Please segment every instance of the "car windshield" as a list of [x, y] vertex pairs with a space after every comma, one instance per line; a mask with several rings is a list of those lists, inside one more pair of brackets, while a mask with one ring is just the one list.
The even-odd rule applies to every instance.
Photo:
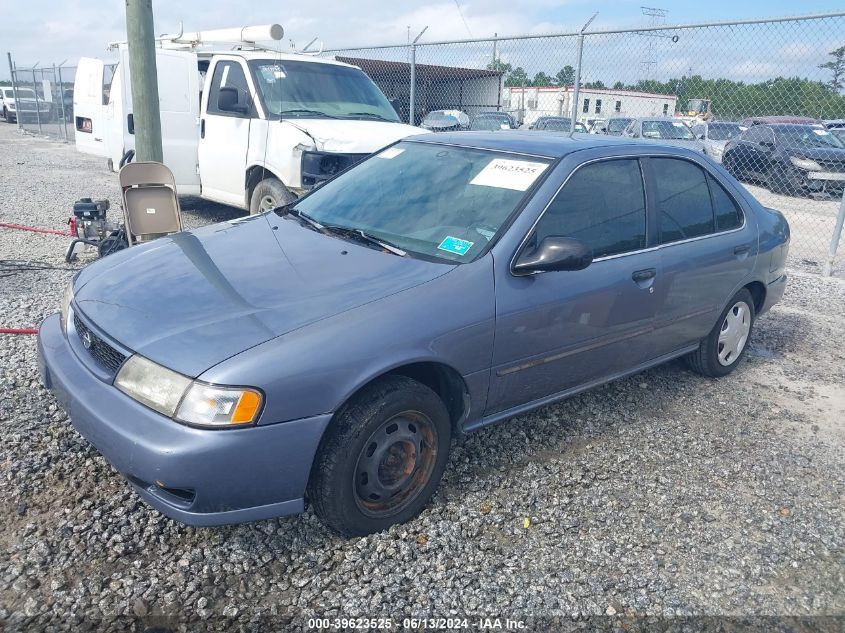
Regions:
[[820, 127], [810, 126], [800, 126], [797, 125], [775, 128], [775, 132], [779, 140], [786, 146], [800, 148], [841, 148], [845, 147], [842, 141], [827, 130]]
[[571, 122], [569, 119], [561, 118], [551, 118], [543, 121], [539, 127], [541, 129], [552, 131], [560, 131], [569, 132], [571, 128]]
[[607, 131], [612, 134], [614, 133], [619, 134], [625, 129], [632, 120], [633, 119], [627, 118], [618, 118], [616, 119], [611, 119], [607, 124]]
[[470, 129], [476, 131], [490, 131], [501, 130], [503, 126], [510, 127], [508, 117], [502, 116], [479, 115], [473, 119]]
[[839, 141], [845, 144], [845, 128], [833, 128], [829, 130], [831, 134], [835, 136]]
[[[35, 94], [32, 89], [21, 88], [17, 88], [17, 98], [30, 98], [35, 99]], [[14, 98], [14, 91], [9, 91], [6, 96], [9, 98]]]
[[327, 63], [263, 59], [249, 62], [262, 99], [270, 116], [282, 118], [312, 118], [316, 117], [383, 120], [398, 122], [398, 116], [385, 96], [366, 74], [356, 68]]
[[679, 121], [650, 120], [652, 121], [642, 121], [642, 136], [645, 138], [652, 138], [670, 140], [692, 140], [695, 138], [687, 125]]
[[708, 138], [711, 140], [715, 140], [719, 141], [724, 140], [729, 140], [737, 138], [741, 135], [741, 128], [739, 124], [717, 123], [713, 123], [708, 125]]
[[549, 161], [545, 159], [431, 143], [405, 141], [384, 150], [333, 179], [300, 200], [292, 208], [325, 226], [357, 229], [421, 258], [462, 263], [474, 260], [494, 237], [532, 186], [548, 168]]

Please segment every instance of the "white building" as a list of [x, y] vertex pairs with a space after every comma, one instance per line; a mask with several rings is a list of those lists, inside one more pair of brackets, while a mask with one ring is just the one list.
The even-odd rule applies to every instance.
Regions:
[[[677, 97], [673, 95], [624, 90], [585, 88], [579, 89], [578, 120], [584, 121], [615, 116], [643, 117], [648, 116], [673, 116], [675, 112]], [[514, 114], [528, 126], [541, 116], [571, 116], [573, 92], [573, 86], [541, 86], [539, 87], [504, 87], [502, 95], [502, 109]]]

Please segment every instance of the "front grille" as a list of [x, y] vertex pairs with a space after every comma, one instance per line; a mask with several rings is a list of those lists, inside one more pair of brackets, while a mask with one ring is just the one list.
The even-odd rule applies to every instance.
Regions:
[[820, 165], [824, 171], [835, 172], [845, 172], [845, 161], [839, 160], [834, 160], [823, 159], [815, 161]]
[[[113, 374], [116, 373], [124, 361], [126, 357], [103, 340], [84, 324], [78, 315], [74, 314], [74, 325], [78, 335], [84, 346], [96, 362], [101, 366]], [[90, 340], [90, 345], [85, 344]]]

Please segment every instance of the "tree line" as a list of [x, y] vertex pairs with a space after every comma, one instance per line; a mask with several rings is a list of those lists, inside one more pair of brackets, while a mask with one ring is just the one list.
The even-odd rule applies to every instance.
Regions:
[[[845, 96], [840, 93], [845, 85], [845, 45], [830, 53], [831, 60], [818, 67], [830, 71], [832, 76], [827, 82], [798, 77], [779, 77], [758, 83], [750, 83], [725, 79], [708, 79], [698, 75], [680, 77], [666, 80], [642, 79], [632, 83], [617, 81], [609, 86], [601, 81], [586, 81], [581, 85], [586, 88], [640, 91], [676, 95], [679, 109], [685, 109], [688, 100], [694, 98], [711, 99], [713, 116], [721, 119], [736, 120], [749, 116], [782, 115], [807, 116], [822, 119], [845, 118]], [[574, 84], [575, 68], [568, 64], [553, 76], [541, 71], [530, 77], [521, 66], [514, 67], [497, 59], [488, 64], [486, 68], [503, 72], [505, 87], [564, 86]]]

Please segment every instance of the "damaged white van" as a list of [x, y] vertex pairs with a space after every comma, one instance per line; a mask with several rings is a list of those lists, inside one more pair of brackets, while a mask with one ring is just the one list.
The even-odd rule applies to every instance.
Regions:
[[[256, 40], [281, 39], [282, 29], [277, 25], [165, 36], [156, 51], [164, 161], [174, 174], [180, 194], [196, 195], [257, 213], [286, 203], [373, 152], [400, 139], [426, 130], [401, 123], [391, 103], [360, 68], [310, 54], [284, 53], [254, 47]], [[82, 152], [106, 157], [116, 172], [134, 151], [134, 128], [127, 45], [115, 44], [120, 56], [116, 67], [109, 67], [100, 59], [82, 58], [77, 69], [74, 94], [75, 147]], [[236, 41], [238, 50], [199, 50], [200, 46]]]

